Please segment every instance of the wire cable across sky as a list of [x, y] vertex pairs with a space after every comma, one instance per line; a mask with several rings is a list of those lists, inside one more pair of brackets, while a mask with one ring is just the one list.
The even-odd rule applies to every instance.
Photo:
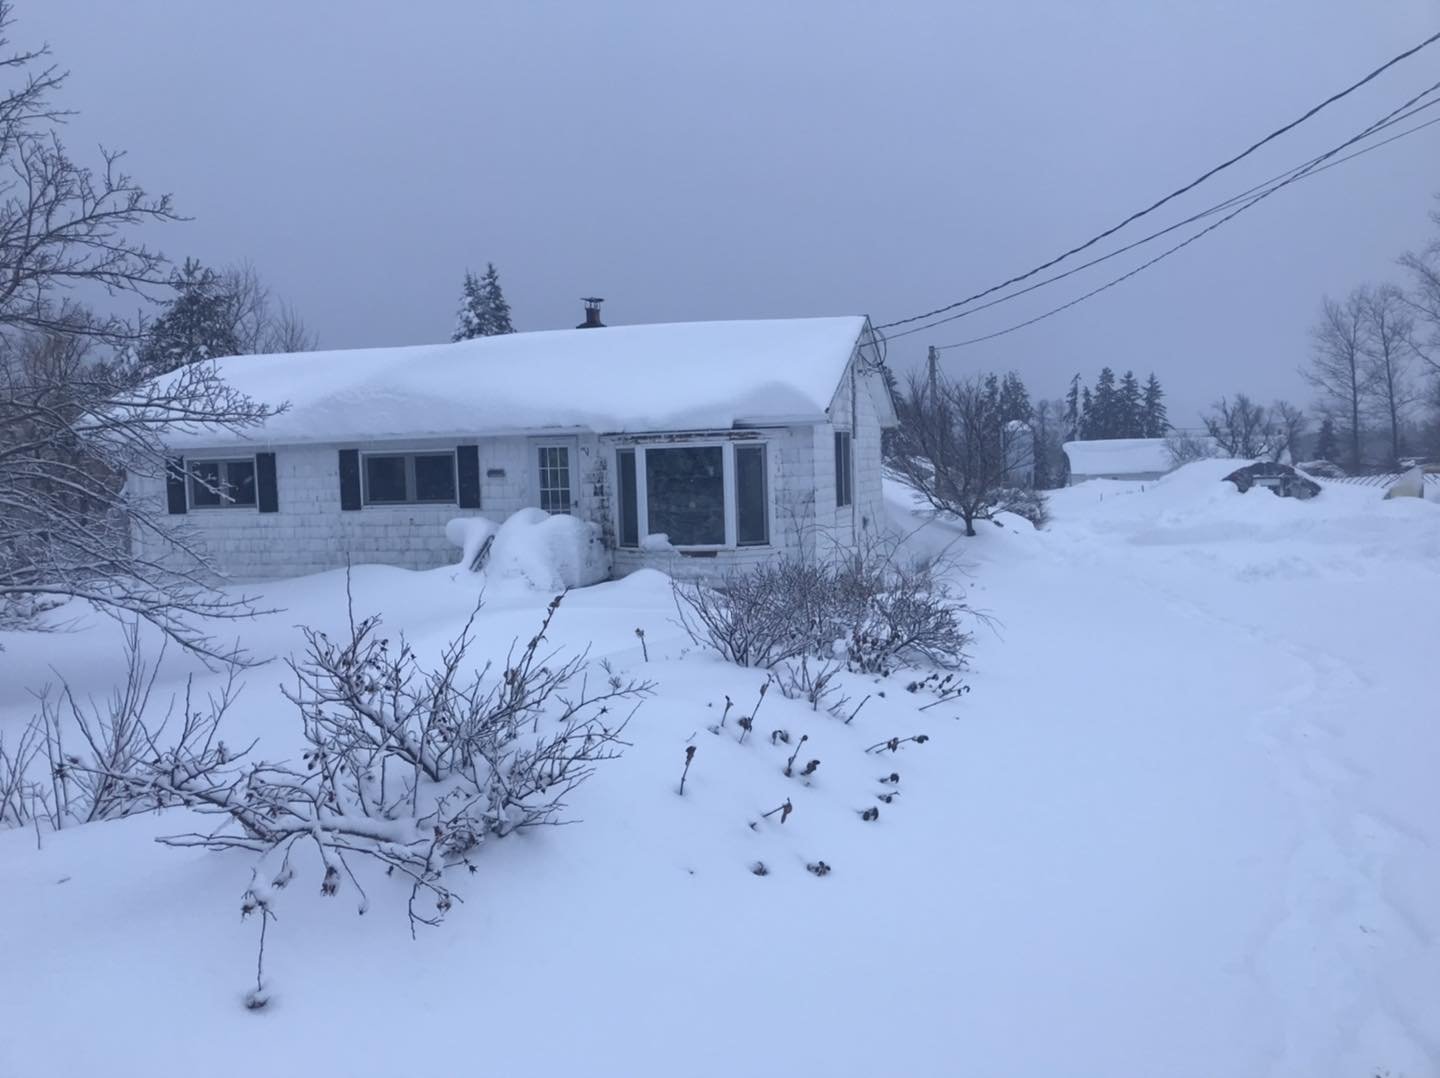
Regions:
[[1040, 265], [967, 297], [923, 313], [880, 324], [875, 328], [883, 330], [929, 319], [967, 305], [1012, 285], [1022, 282], [1103, 241], [1135, 221], [1146, 216], [1248, 157], [1263, 147], [1304, 123], [1331, 105], [1348, 96], [1377, 78], [1386, 71], [1440, 40], [1440, 32], [1436, 32], [1417, 44], [1393, 57], [1358, 80], [1320, 102], [1295, 119], [1270, 132], [1239, 153], [1205, 171], [1196, 178], [1128, 216], [1116, 224]]

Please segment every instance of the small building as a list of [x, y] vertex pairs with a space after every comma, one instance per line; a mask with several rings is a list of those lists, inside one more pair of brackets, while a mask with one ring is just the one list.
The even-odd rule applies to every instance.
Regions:
[[1091, 479], [1106, 479], [1140, 481], [1154, 480], [1172, 471], [1175, 467], [1165, 438], [1139, 438], [1071, 441], [1064, 444], [1063, 449], [1069, 464], [1069, 483], [1073, 485]]
[[[243, 581], [297, 575], [366, 562], [425, 569], [455, 562], [460, 554], [446, 539], [447, 521], [476, 514], [498, 521], [529, 506], [594, 522], [619, 576], [648, 565], [678, 574], [710, 574], [790, 552], [826, 557], [853, 547], [881, 518], [881, 431], [897, 423], [868, 319], [849, 317], [604, 327], [594, 300], [584, 329], [520, 333], [428, 346], [231, 357], [215, 361], [226, 383], [257, 401], [286, 408], [257, 428], [238, 433], [202, 429], [172, 434], [169, 480], [136, 478], [132, 496], [153, 499], [228, 579]], [[134, 537], [143, 555], [166, 556], [165, 541], [142, 532]]]

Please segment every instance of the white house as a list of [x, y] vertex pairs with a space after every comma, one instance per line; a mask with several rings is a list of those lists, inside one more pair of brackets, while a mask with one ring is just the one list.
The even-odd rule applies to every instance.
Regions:
[[1165, 438], [1160, 438], [1090, 440], [1066, 442], [1062, 448], [1069, 462], [1070, 485], [1097, 478], [1143, 481], [1156, 479], [1175, 469]]
[[[233, 357], [216, 362], [227, 383], [258, 401], [288, 407], [261, 427], [239, 434], [201, 428], [173, 434], [166, 443], [174, 454], [169, 480], [137, 480], [133, 494], [166, 506], [173, 522], [201, 541], [220, 573], [239, 581], [297, 575], [367, 561], [425, 570], [458, 559], [444, 532], [447, 520], [474, 513], [499, 521], [525, 506], [578, 516], [597, 525], [617, 576], [651, 565], [675, 573], [708, 573], [793, 551], [824, 557], [850, 546], [881, 517], [881, 430], [896, 423], [868, 321], [859, 317], [599, 327], [515, 334], [430, 346]], [[160, 558], [167, 552], [161, 540], [141, 534], [135, 541]]]

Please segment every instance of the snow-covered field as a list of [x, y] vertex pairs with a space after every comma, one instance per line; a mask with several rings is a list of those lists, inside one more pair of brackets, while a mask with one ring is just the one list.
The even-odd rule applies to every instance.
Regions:
[[[977, 636], [968, 697], [923, 711], [901, 677], [847, 681], [853, 703], [871, 694], [851, 726], [770, 692], [744, 745], [733, 722], [713, 735], [727, 695], [748, 712], [765, 677], [702, 654], [677, 629], [666, 579], [650, 572], [570, 594], [553, 637], [660, 684], [627, 731], [633, 747], [574, 797], [579, 824], [510, 838], [484, 849], [446, 923], [411, 940], [399, 883], [370, 879], [371, 912], [357, 917], [353, 890], [325, 899], [304, 875], [279, 903], [266, 957], [273, 1002], [256, 1013], [240, 1005], [253, 973], [257, 925], [238, 916], [247, 858], [160, 847], [150, 840], [193, 822], [149, 815], [47, 835], [0, 833], [0, 1077], [85, 1075], [764, 1075], [1250, 1076], [1426, 1078], [1440, 1066], [1440, 506], [1335, 484], [1306, 504], [1219, 483], [1225, 462], [1202, 462], [1148, 487], [1098, 481], [1055, 494], [1049, 531], [985, 526], [974, 541], [932, 524], [915, 541], [956, 547], [970, 562], [970, 601], [998, 619]], [[51, 666], [80, 690], [105, 695], [121, 667], [118, 628], [89, 618], [69, 635], [0, 637], [0, 730], [17, 729]], [[432, 653], [459, 627], [475, 598], [472, 577], [369, 568], [354, 573], [355, 602]], [[240, 627], [250, 648], [277, 656], [299, 647], [298, 624], [342, 625], [344, 576], [330, 574], [271, 585], [264, 598], [285, 611]], [[252, 670], [230, 724], [271, 756], [293, 751], [297, 734], [277, 663]], [[534, 629], [547, 596], [495, 588], [479, 625], [494, 651]], [[778, 727], [809, 736], [801, 758], [823, 761], [808, 785], [781, 772], [790, 750], [769, 740]], [[885, 738], [924, 733], [931, 739], [882, 756], [864, 750]], [[682, 799], [676, 792], [687, 745], [698, 747]], [[795, 810], [786, 823], [759, 815], [790, 798]]]

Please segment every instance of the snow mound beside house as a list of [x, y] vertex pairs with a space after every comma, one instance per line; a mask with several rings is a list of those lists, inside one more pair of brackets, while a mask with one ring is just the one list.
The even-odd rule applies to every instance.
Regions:
[[482, 517], [454, 518], [446, 524], [446, 539], [463, 550], [459, 565], [471, 570], [488, 542], [489, 550], [478, 567], [490, 580], [516, 580], [540, 591], [558, 591], [595, 584], [607, 579], [611, 569], [599, 526], [567, 514], [551, 515], [538, 508], [525, 508], [513, 514], [501, 525]]

